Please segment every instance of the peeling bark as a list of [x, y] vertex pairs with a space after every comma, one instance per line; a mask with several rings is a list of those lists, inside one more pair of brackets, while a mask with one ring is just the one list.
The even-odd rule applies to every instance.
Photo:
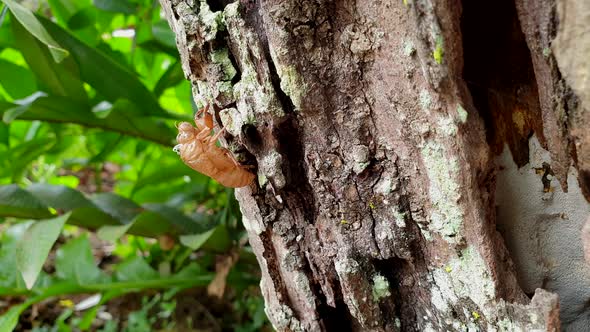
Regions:
[[161, 0], [162, 7], [175, 33], [185, 75], [193, 83], [195, 100], [215, 103], [217, 125], [227, 127], [226, 142], [242, 162], [257, 167], [257, 184], [236, 190], [246, 229], [262, 270], [261, 286], [269, 318], [278, 331], [425, 331], [429, 330], [556, 331], [560, 329], [558, 295], [539, 289], [528, 297], [518, 283], [515, 267], [501, 235], [496, 230], [496, 165], [494, 158], [507, 144], [518, 167], [529, 163], [529, 139], [534, 133], [551, 156], [549, 171], [567, 192], [567, 177], [572, 165], [579, 169], [581, 188], [589, 189], [588, 117], [587, 83], [578, 72], [580, 57], [564, 46], [580, 31], [584, 12], [568, 26], [570, 6], [584, 1], [559, 0], [559, 16], [553, 1], [507, 0], [489, 2], [416, 0], [412, 1], [294, 0], [237, 1]]
[[573, 97], [571, 111], [568, 115], [568, 123], [567, 127], [574, 143], [576, 152], [574, 160], [579, 171], [580, 177], [580, 184], [587, 199], [590, 200], [590, 129], [590, 84], [588, 78], [590, 74], [590, 57], [581, 55], [590, 53], [590, 35], [588, 31], [588, 23], [590, 19], [590, 4], [586, 1], [580, 1], [558, 0], [557, 5], [558, 18], [561, 23], [552, 48], [558, 61], [562, 74], [575, 93]]

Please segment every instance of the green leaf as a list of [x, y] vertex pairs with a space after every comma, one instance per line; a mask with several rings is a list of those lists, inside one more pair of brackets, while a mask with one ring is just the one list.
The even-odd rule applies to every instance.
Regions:
[[109, 278], [104, 274], [102, 270], [98, 268], [94, 260], [90, 243], [86, 235], [82, 235], [69, 241], [58, 249], [56, 257], [55, 267], [57, 276], [62, 279], [72, 281], [80, 285], [108, 282]]
[[175, 209], [161, 204], [147, 204], [143, 207], [136, 204], [121, 197], [105, 193], [97, 195], [94, 199], [98, 199], [102, 208], [117, 216], [119, 220], [128, 220], [133, 216], [130, 222], [123, 225], [104, 226], [99, 229], [98, 233], [99, 237], [105, 240], [113, 241], [117, 239], [127, 232], [131, 234], [153, 237], [157, 237], [164, 234], [183, 234], [201, 231], [203, 227], [194, 220]]
[[129, 62], [125, 53], [119, 50], [121, 48], [120, 46], [117, 50], [112, 43], [107, 43], [101, 40], [95, 48], [99, 51], [113, 60], [123, 67], [132, 72], [136, 69], [132, 66]]
[[117, 225], [121, 223], [103, 211], [89, 200], [80, 192], [71, 188], [65, 186], [53, 185], [39, 183], [33, 184], [26, 189], [44, 204], [57, 210], [70, 211], [71, 215], [67, 223], [88, 228], [93, 229], [106, 225]]
[[138, 179], [135, 184], [134, 191], [138, 191], [147, 186], [159, 184], [164, 183], [168, 183], [176, 179], [182, 178], [188, 174], [194, 175], [196, 177], [200, 177], [200, 173], [192, 172], [182, 163], [176, 163], [172, 165], [165, 165], [160, 167], [156, 170], [152, 171], [144, 176]]
[[0, 332], [12, 332], [18, 323], [19, 318], [20, 314], [30, 305], [26, 304], [23, 304], [12, 307], [1, 316], [0, 317]]
[[17, 269], [15, 253], [18, 242], [29, 225], [29, 223], [18, 223], [4, 230], [0, 237], [0, 266], [2, 267], [0, 270], [0, 287], [13, 289], [13, 290], [21, 288], [18, 286], [25, 285]]
[[[0, 14], [3, 18], [2, 22], [0, 24], [0, 48], [10, 47], [14, 47], [15, 41], [14, 36], [10, 31], [10, 24], [11, 18], [7, 15], [6, 15], [8, 7], [4, 7], [2, 11]], [[7, 24], [3, 24], [8, 21], [9, 23]], [[1, 15], [4, 14], [3, 16]]]
[[47, 206], [43, 204], [35, 197], [28, 192], [15, 185], [9, 185], [5, 186], [0, 186], [0, 215], [24, 218], [50, 218], [52, 215]]
[[196, 276], [204, 275], [208, 273], [205, 269], [195, 262], [191, 262], [185, 267], [177, 273], [171, 277], [174, 278], [193, 278]]
[[152, 268], [145, 261], [142, 257], [138, 256], [133, 256], [132, 258], [120, 264], [116, 268], [115, 275], [117, 281], [137, 281], [155, 279], [159, 278], [159, 274]]
[[218, 252], [225, 252], [232, 246], [232, 241], [228, 230], [225, 225], [219, 225], [214, 228], [214, 232], [202, 246], [202, 248], [208, 250]]
[[136, 27], [136, 38], [138, 46], [150, 52], [150, 54], [162, 53], [166, 53], [174, 58], [178, 58], [178, 51], [176, 47], [175, 37], [166, 20], [160, 20], [152, 25], [148, 23]]
[[28, 110], [30, 103], [34, 102], [37, 98], [44, 97], [45, 93], [37, 92], [28, 97], [20, 102], [17, 106], [4, 110], [3, 117], [2, 115], [3, 122], [8, 124], [14, 120]]
[[0, 84], [12, 99], [19, 99], [24, 98], [34, 93], [37, 89], [34, 77], [28, 69], [3, 59], [0, 59]]
[[93, 0], [94, 6], [102, 10], [112, 12], [117, 12], [127, 14], [133, 14], [137, 12], [137, 7], [131, 1], [125, 0]]
[[0, 25], [1, 27], [4, 22], [5, 17], [6, 19], [7, 10], [8, 12], [8, 7], [6, 6], [0, 6], [1, 10], [0, 11]]
[[[42, 124], [40, 121], [32, 121], [26, 133], [25, 140], [26, 141], [30, 141], [34, 139], [37, 135]], [[50, 152], [55, 149], [56, 146], [52, 146], [48, 153], [52, 153]]]
[[132, 222], [144, 209], [133, 201], [123, 197], [110, 193], [99, 193], [91, 196], [91, 201], [105, 212], [126, 224]]
[[28, 289], [32, 288], [48, 255], [51, 248], [58, 237], [66, 221], [69, 217], [69, 213], [52, 219], [40, 221], [35, 223], [28, 228], [18, 245], [16, 252], [17, 266], [23, 278]]
[[8, 150], [4, 156], [0, 152], [0, 163], [9, 161], [8, 165], [0, 169], [0, 175], [5, 176], [12, 176], [13, 182], [18, 182], [20, 177], [26, 169], [29, 164], [51, 149], [55, 144], [56, 142], [54, 138], [37, 138], [20, 144], [9, 150]]
[[62, 26], [67, 26], [71, 29], [78, 29], [82, 27], [71, 25], [76, 16], [83, 12], [93, 13], [97, 11], [92, 5], [91, 0], [48, 0], [52, 15], [56, 18], [58, 23]]
[[78, 323], [78, 328], [83, 331], [90, 330], [91, 326], [94, 321], [99, 309], [102, 305], [106, 303], [110, 300], [114, 298], [125, 294], [127, 292], [124, 290], [109, 290], [102, 294], [99, 303], [85, 312], [79, 324]]
[[169, 23], [165, 20], [160, 20], [153, 24], [152, 29], [152, 33], [155, 39], [162, 44], [172, 49], [176, 49], [176, 40], [174, 32], [170, 28]]
[[2, 122], [0, 122], [0, 144], [5, 145], [3, 146], [9, 147], [10, 136], [9, 129], [9, 125]]
[[178, 62], [173, 63], [175, 64], [170, 65], [164, 73], [160, 78], [156, 84], [153, 91], [155, 95], [159, 96], [168, 88], [176, 85], [184, 80], [184, 75], [181, 64]]
[[12, 0], [1, 0], [8, 6], [11, 12], [18, 21], [37, 39], [48, 47], [52, 55], [54, 60], [58, 63], [68, 56], [69, 52], [58, 44], [47, 31], [31, 11]]
[[[157, 237], [165, 234], [174, 236], [201, 232], [205, 224], [204, 220], [187, 216], [173, 207], [161, 204], [148, 204], [141, 206], [131, 200], [112, 193], [99, 193], [87, 198], [80, 192], [66, 186], [37, 183], [30, 185], [26, 191], [15, 185], [0, 186], [0, 216], [36, 219], [47, 218], [53, 216], [49, 208], [62, 212], [69, 212], [67, 223], [91, 229], [99, 229], [99, 236], [104, 239], [113, 240], [125, 233], [150, 237]], [[218, 243], [226, 243], [226, 239]]]
[[196, 250], [200, 249], [207, 240], [212, 236], [216, 229], [217, 228], [214, 228], [204, 233], [187, 235], [180, 236], [180, 242], [184, 245], [194, 250]]
[[167, 234], [171, 234], [177, 233], [177, 229], [171, 225], [170, 221], [166, 219], [161, 215], [157, 213], [150, 211], [143, 211], [133, 220], [132, 225], [129, 230], [129, 233], [143, 236], [148, 237], [156, 237], [160, 235]]
[[[130, 103], [122, 100], [115, 104], [110, 112], [105, 118], [101, 119], [97, 118], [91, 111], [88, 106], [65, 97], [51, 96], [38, 98], [31, 103], [22, 106], [26, 109], [24, 113], [19, 114], [17, 118], [23, 120], [38, 120], [57, 123], [73, 123], [82, 125], [88, 127], [94, 127], [121, 133], [126, 135], [133, 136], [156, 142], [163, 145], [172, 146], [175, 135], [172, 129], [161, 122], [148, 117], [138, 116], [134, 116], [127, 114], [132, 107]], [[19, 106], [15, 104], [0, 101], [0, 114]]]
[[86, 207], [95, 207], [89, 200], [85, 198], [83, 194], [73, 189], [63, 186], [51, 185], [40, 183], [30, 185], [27, 189], [30, 193], [42, 201], [46, 205], [56, 209], [69, 211], [77, 208]]
[[92, 7], [87, 7], [80, 10], [73, 15], [68, 19], [67, 24], [69, 28], [74, 30], [78, 29], [82, 29], [92, 25], [96, 19], [96, 9]]
[[110, 101], [114, 102], [118, 99], [126, 99], [137, 105], [141, 105], [140, 113], [147, 115], [158, 116], [174, 118], [175, 116], [164, 111], [159, 105], [155, 97], [139, 80], [136, 75], [129, 71], [124, 67], [94, 48], [88, 46], [52, 22], [44, 18], [39, 17], [39, 20], [52, 36], [68, 49], [79, 65], [80, 74], [84, 81], [88, 83], [92, 86]]
[[125, 234], [133, 224], [131, 221], [130, 223], [122, 225], [107, 225], [100, 227], [97, 231], [97, 236], [101, 239], [107, 241], [114, 242]]
[[[170, 233], [179, 234], [193, 234], [199, 232], [204, 232], [204, 225], [199, 223], [195, 220], [189, 217], [178, 210], [169, 206], [162, 204], [150, 203], [142, 205], [148, 210], [157, 213], [162, 216], [166, 218], [168, 222], [166, 227]], [[174, 231], [171, 229], [172, 227]]]
[[[196, 201], [201, 201], [201, 198], [206, 195], [206, 188], [205, 181], [200, 181], [191, 176], [191, 182], [187, 183], [182, 178], [174, 180], [168, 184], [162, 183], [144, 188], [134, 194], [133, 197], [137, 202], [145, 202], [166, 201], [166, 204], [175, 208], [180, 208], [186, 203], [190, 204]], [[201, 218], [199, 218], [198, 222], [201, 222]], [[192, 181], [198, 180], [195, 182]]]
[[46, 46], [36, 39], [16, 20], [12, 20], [12, 30], [16, 40], [16, 45], [25, 59], [29, 67], [38, 79], [40, 84], [46, 87], [47, 91], [53, 94], [63, 96], [69, 96], [79, 101], [83, 102], [87, 100], [87, 96], [82, 83], [78, 70], [78, 66], [73, 59], [69, 57], [60, 63], [55, 63], [49, 51]]
[[65, 24], [77, 10], [78, 6], [77, 2], [79, 3], [84, 1], [76, 0], [47, 0], [48, 3], [51, 9], [53, 15], [61, 24]]
[[101, 150], [95, 155], [90, 159], [88, 163], [91, 164], [106, 161], [110, 154], [114, 152], [115, 150], [123, 140], [123, 135], [116, 133], [103, 132], [91, 137], [87, 137], [87, 139], [92, 139], [92, 137], [97, 137], [99, 142], [104, 144]]

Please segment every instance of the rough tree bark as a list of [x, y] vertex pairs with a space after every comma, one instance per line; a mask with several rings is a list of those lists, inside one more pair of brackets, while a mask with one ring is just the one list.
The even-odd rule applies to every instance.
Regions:
[[257, 183], [236, 191], [246, 229], [262, 270], [261, 286], [269, 318], [278, 331], [460, 331], [558, 331], [560, 327], [589, 332], [588, 294], [590, 273], [583, 261], [581, 227], [590, 210], [586, 200], [590, 199], [590, 42], [590, 4], [583, 0], [501, 0], [495, 1], [407, 0], [358, 1], [348, 0], [161, 0], [162, 7], [175, 34], [186, 78], [193, 83], [195, 100], [214, 102], [217, 125], [227, 127], [226, 143], [245, 164], [255, 165]]

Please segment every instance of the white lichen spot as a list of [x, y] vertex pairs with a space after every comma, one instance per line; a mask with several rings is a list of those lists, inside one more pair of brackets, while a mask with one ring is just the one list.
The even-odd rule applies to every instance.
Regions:
[[383, 276], [377, 273], [373, 277], [373, 286], [372, 291], [373, 297], [375, 301], [379, 301], [383, 298], [387, 297], [391, 295], [389, 288], [389, 283], [387, 279]]
[[290, 97], [293, 104], [298, 110], [301, 106], [301, 102], [303, 97], [307, 92], [307, 86], [304, 84], [302, 79], [294, 66], [287, 66], [285, 67], [277, 66], [277, 71], [280, 78], [280, 84], [281, 90]]
[[450, 117], [443, 116], [439, 118], [438, 122], [438, 126], [437, 130], [443, 134], [443, 135], [452, 137], [456, 135], [458, 130], [458, 128], [454, 121], [454, 119]]
[[456, 331], [466, 331], [466, 326], [460, 321], [453, 321], [451, 325]]
[[218, 98], [221, 96], [227, 100], [234, 100], [233, 93], [233, 86], [231, 82], [229, 81], [221, 81], [215, 83], [215, 87], [217, 95], [216, 98]]
[[293, 277], [294, 283], [298, 290], [302, 295], [302, 300], [306, 302], [307, 306], [314, 312], [316, 308], [315, 301], [315, 296], [311, 288], [309, 280], [305, 273], [297, 271]]
[[374, 189], [377, 194], [386, 195], [390, 194], [392, 190], [392, 177], [388, 174], [387, 174], [383, 176], [375, 186], [375, 189]]
[[420, 103], [422, 110], [427, 111], [429, 110], [432, 102], [432, 99], [430, 94], [428, 90], [424, 89], [422, 90], [421, 90], [419, 98], [420, 99]]
[[458, 105], [457, 108], [458, 119], [460, 123], [464, 124], [467, 121], [468, 115], [467, 111], [460, 105]]
[[269, 49], [272, 60], [274, 63], [280, 79], [280, 84], [281, 90], [290, 97], [291, 100], [296, 109], [300, 109], [301, 107], [302, 98], [307, 94], [308, 90], [307, 84], [305, 84], [296, 67], [288, 64], [283, 61], [284, 57], [288, 52], [288, 47], [282, 47], [281, 44], [271, 44]]
[[233, 89], [234, 97], [236, 98], [238, 109], [248, 110], [248, 113], [252, 114], [257, 113], [271, 113], [277, 116], [282, 116], [284, 113], [278, 101], [275, 96], [270, 94], [272, 88], [269, 82], [258, 82], [255, 70], [251, 62], [243, 63], [243, 68], [241, 80], [234, 85]]
[[416, 53], [416, 49], [412, 41], [406, 41], [404, 44], [404, 49], [403, 51], [404, 55], [405, 55], [409, 57], [413, 56]]
[[369, 164], [369, 150], [367, 146], [361, 145], [354, 145], [352, 152], [352, 157], [354, 161], [353, 170], [356, 174], [360, 174]]
[[434, 329], [432, 323], [430, 322], [428, 322], [422, 331], [427, 332], [438, 332], [438, 331]]
[[[463, 250], [460, 257], [452, 260], [445, 265], [445, 267], [434, 270], [432, 274], [434, 281], [434, 285], [431, 289], [431, 301], [438, 310], [446, 312], [451, 305], [455, 305], [462, 298], [469, 298], [479, 307], [486, 316], [490, 316], [490, 303], [495, 300], [495, 287], [492, 275], [488, 269], [487, 265], [479, 253], [476, 248], [470, 246]], [[446, 272], [446, 267], [451, 267], [451, 272]], [[471, 313], [467, 312], [465, 317], [472, 317]]]
[[222, 79], [225, 81], [229, 81], [235, 76], [237, 72], [231, 61], [229, 57], [228, 48], [222, 48], [224, 49], [217, 50], [210, 53], [210, 58], [212, 63], [219, 65], [223, 74]]
[[282, 171], [282, 156], [278, 152], [273, 150], [263, 157], [260, 162], [259, 169], [261, 170], [262, 174], [272, 180], [276, 190], [284, 187], [286, 183], [286, 180]]
[[247, 231], [258, 235], [262, 233], [264, 230], [264, 225], [263, 225], [255, 220], [251, 220], [244, 214], [242, 214], [242, 222], [244, 226], [244, 227]]
[[339, 259], [335, 261], [335, 268], [338, 275], [342, 277], [346, 275], [347, 275], [359, 272], [360, 268], [360, 267], [359, 263], [355, 260], [351, 258], [346, 258], [342, 259]]
[[253, 31], [242, 28], [245, 24], [244, 20], [237, 15], [233, 15], [232, 10], [237, 10], [237, 1], [235, 7], [226, 6], [226, 15], [225, 19], [230, 37], [235, 48], [234, 53], [240, 66], [241, 72], [241, 76], [240, 81], [233, 85], [233, 95], [238, 109], [246, 119], [258, 113], [269, 113], [278, 117], [285, 114], [278, 99], [274, 93], [274, 89], [270, 80], [267, 74], [267, 68], [260, 68], [255, 65], [263, 56], [263, 52], [260, 48], [259, 40]]
[[470, 332], [478, 332], [482, 330], [475, 324], [471, 322], [467, 325], [467, 331]]
[[353, 54], [361, 54], [361, 55], [367, 52], [372, 49], [372, 42], [366, 35], [360, 34], [356, 34], [355, 37], [358, 37], [351, 40], [350, 49]]
[[273, 327], [278, 331], [287, 330], [301, 332], [305, 331], [304, 330], [301, 324], [297, 319], [292, 309], [284, 304], [278, 306], [266, 306], [265, 311], [267, 315], [273, 323]]
[[369, 164], [368, 162], [365, 162], [361, 163], [355, 163], [353, 166], [353, 171], [356, 173], [354, 174], [359, 174], [363, 172]]
[[268, 179], [265, 175], [260, 172], [258, 172], [258, 179], [259, 187], [263, 188], [268, 181]]
[[196, 105], [197, 104], [201, 104], [206, 103], [207, 100], [209, 100], [213, 99], [213, 95], [208, 83], [209, 82], [198, 80], [195, 85], [194, 84], [192, 90]]
[[223, 125], [226, 129], [227, 132], [236, 137], [240, 135], [241, 128], [244, 122], [243, 118], [240, 112], [235, 108], [228, 108], [220, 111], [219, 114]]
[[439, 233], [448, 241], [453, 243], [457, 242], [457, 235], [461, 228], [463, 220], [463, 213], [458, 203], [460, 196], [459, 186], [457, 182], [458, 170], [458, 163], [455, 157], [446, 155], [444, 147], [432, 141], [425, 144], [421, 151], [422, 156], [429, 180], [429, 196], [433, 207], [430, 219], [429, 229]]
[[224, 9], [224, 17], [229, 18], [236, 17], [239, 15], [239, 11], [240, 1], [236, 1], [227, 5]]
[[420, 230], [422, 235], [424, 236], [425, 240], [430, 241], [432, 241], [432, 235], [430, 231], [426, 228], [422, 224], [418, 223], [418, 226]]
[[208, 4], [204, 1], [202, 1], [200, 6], [199, 13], [200, 20], [202, 23], [202, 36], [205, 41], [211, 41], [215, 39], [217, 32], [225, 30], [225, 28], [222, 11], [214, 12], [211, 11]]
[[394, 240], [395, 236], [391, 227], [383, 227], [380, 232], [377, 233], [376, 236], [378, 240]]
[[513, 321], [507, 318], [504, 318], [498, 322], [497, 326], [500, 332], [523, 332], [522, 328], [514, 323]]
[[347, 285], [347, 283], [358, 279], [353, 275], [361, 273], [361, 269], [359, 263], [355, 260], [345, 255], [339, 256], [335, 261], [335, 269], [339, 278], [344, 286], [342, 289], [343, 298], [348, 307], [351, 314], [354, 317], [363, 325], [367, 325], [367, 320], [361, 309], [367, 307], [367, 297], [360, 297], [360, 295], [351, 290]]
[[[439, 284], [431, 293], [431, 303], [441, 312], [446, 312], [450, 309], [448, 304], [451, 299], [445, 298], [443, 296], [444, 293], [442, 291], [444, 288], [446, 291], [450, 291], [447, 289], [445, 289], [445, 285], [449, 285], [446, 282], [441, 289]], [[452, 298], [452, 302], [454, 302], [454, 298]], [[435, 281], [436, 279], [436, 274], [435, 276]]]
[[402, 228], [406, 227], [405, 217], [405, 213], [401, 213], [396, 207], [394, 207], [392, 208], [395, 221], [395, 223], [398, 227]]

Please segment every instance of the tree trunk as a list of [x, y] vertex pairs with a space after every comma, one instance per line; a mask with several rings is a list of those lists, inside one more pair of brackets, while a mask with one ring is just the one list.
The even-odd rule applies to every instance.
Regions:
[[269, 319], [278, 331], [556, 331], [560, 328], [590, 332], [590, 269], [585, 265], [581, 229], [589, 213], [590, 185], [590, 34], [590, 2], [583, 0], [502, 0], [492, 1], [392, 0], [375, 1], [329, 0], [160, 0], [175, 35], [186, 76], [193, 84], [195, 100], [215, 103], [217, 125], [227, 127], [225, 142], [244, 164], [255, 165], [257, 183], [236, 190], [250, 241], [262, 269], [261, 286]]

